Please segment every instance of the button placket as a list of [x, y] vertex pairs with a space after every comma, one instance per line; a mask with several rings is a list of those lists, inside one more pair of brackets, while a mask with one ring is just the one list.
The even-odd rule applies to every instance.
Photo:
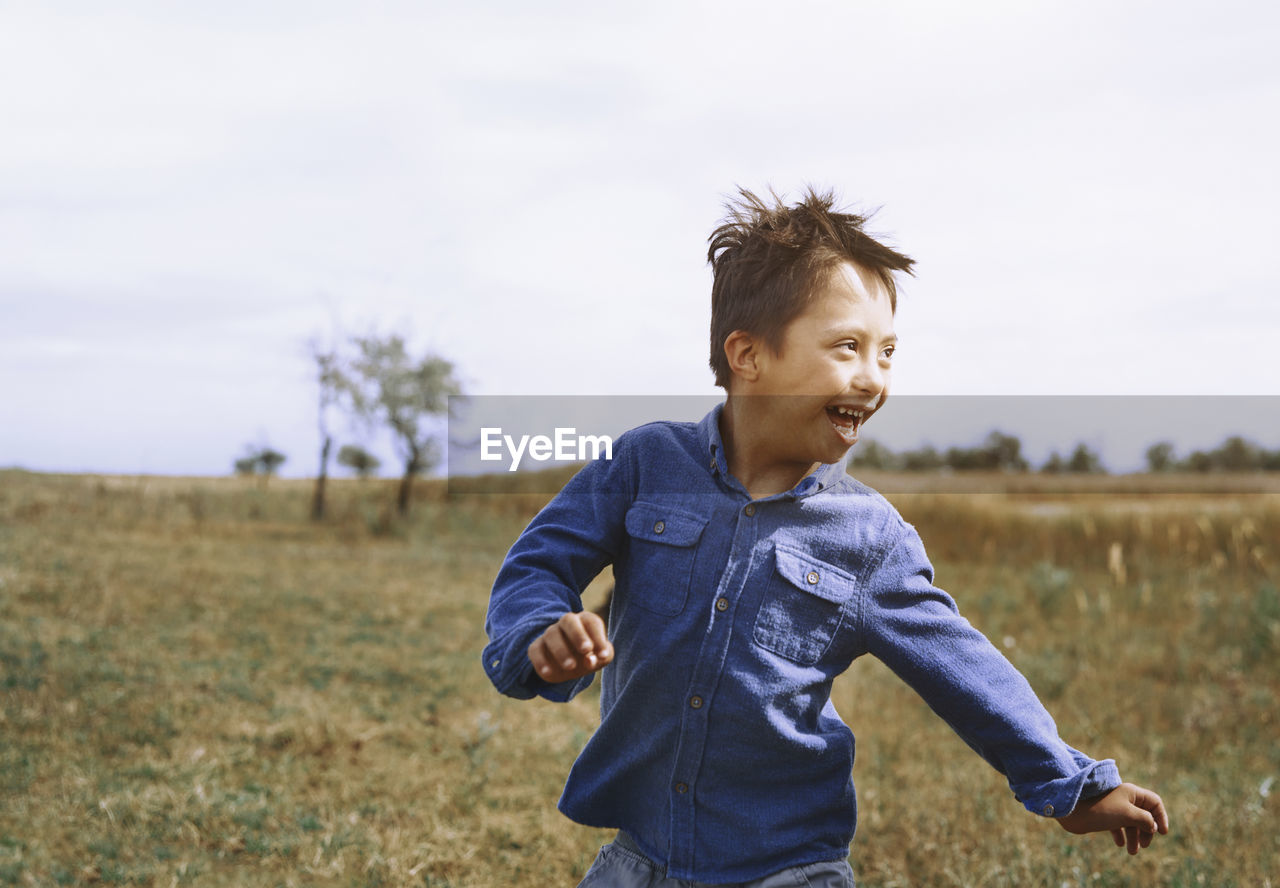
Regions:
[[[750, 575], [748, 554], [756, 543], [760, 531], [758, 522], [751, 520], [758, 506], [737, 483], [730, 483], [732, 495], [744, 497], [737, 501], [737, 520], [732, 520], [731, 538], [725, 570], [718, 579], [710, 613], [703, 611], [708, 624], [700, 645], [696, 663], [688, 678], [680, 727], [680, 739], [672, 774], [677, 776], [670, 785], [671, 861], [687, 864], [694, 859], [693, 837], [697, 830], [698, 816], [694, 789], [706, 760], [708, 736], [712, 715], [709, 698], [693, 690], [714, 688], [722, 673], [726, 654], [733, 636], [734, 622], [728, 616]], [[726, 481], [733, 481], [727, 471], [717, 471], [718, 477]], [[711, 458], [713, 463], [719, 455], [713, 452]]]

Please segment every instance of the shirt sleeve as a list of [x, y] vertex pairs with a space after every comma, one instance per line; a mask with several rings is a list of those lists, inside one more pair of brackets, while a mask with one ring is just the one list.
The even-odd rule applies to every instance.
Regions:
[[626, 434], [614, 441], [613, 459], [597, 459], [581, 469], [533, 520], [507, 554], [493, 586], [485, 626], [490, 643], [482, 651], [483, 665], [492, 683], [502, 693], [522, 700], [538, 696], [557, 702], [566, 702], [591, 684], [592, 675], [556, 684], [547, 683], [535, 674], [526, 652], [536, 638], [565, 613], [582, 611], [581, 592], [614, 557], [620, 544], [626, 507], [631, 498], [632, 475]]
[[919, 694], [967, 744], [1007, 778], [1015, 797], [1034, 814], [1051, 817], [1069, 814], [1080, 799], [1096, 796], [1119, 785], [1120, 779], [1114, 760], [1096, 761], [1067, 745], [1059, 736], [1056, 725], [1023, 676], [990, 641], [961, 616], [952, 597], [933, 585], [933, 570], [915, 529], [904, 523], [902, 535], [890, 549], [870, 579], [862, 622], [866, 647]]

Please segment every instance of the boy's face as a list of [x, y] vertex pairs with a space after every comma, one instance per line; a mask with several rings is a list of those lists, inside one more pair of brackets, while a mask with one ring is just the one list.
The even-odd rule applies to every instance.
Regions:
[[761, 405], [769, 431], [778, 446], [777, 457], [788, 460], [830, 463], [838, 461], [856, 443], [861, 425], [882, 405], [888, 396], [892, 355], [895, 347], [894, 316], [889, 295], [876, 276], [847, 263], [836, 268], [806, 310], [785, 328], [780, 350], [775, 353], [766, 345], [760, 350], [757, 376], [743, 393], [772, 396], [755, 402]]

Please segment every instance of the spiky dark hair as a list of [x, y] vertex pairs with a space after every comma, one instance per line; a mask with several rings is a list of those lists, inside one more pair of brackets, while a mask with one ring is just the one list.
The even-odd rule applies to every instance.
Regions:
[[737, 329], [759, 336], [775, 351], [779, 350], [785, 328], [805, 307], [836, 267], [850, 261], [880, 279], [896, 312], [895, 272], [912, 273], [913, 259], [882, 244], [864, 230], [870, 217], [836, 210], [833, 191], [820, 193], [809, 187], [798, 202], [788, 207], [771, 189], [772, 204], [741, 187], [737, 198], [726, 203], [726, 216], [709, 238], [708, 260], [713, 270], [710, 364], [718, 385], [727, 388], [732, 376], [724, 350], [725, 340]]

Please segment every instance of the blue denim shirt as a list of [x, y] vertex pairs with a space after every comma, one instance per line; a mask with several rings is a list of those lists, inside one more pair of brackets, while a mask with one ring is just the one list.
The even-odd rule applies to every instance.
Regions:
[[863, 653], [877, 656], [914, 689], [969, 745], [1007, 778], [1016, 797], [1031, 811], [1044, 816], [1068, 814], [1079, 800], [1120, 784], [1114, 761], [1094, 761], [1066, 745], [1025, 679], [987, 639], [960, 616], [952, 598], [932, 584], [933, 572], [918, 535], [883, 497], [848, 476], [842, 464], [824, 465], [786, 492], [754, 501], [728, 470], [716, 408], [699, 423], [653, 423], [619, 436], [612, 459], [590, 463], [540, 512], [512, 547], [495, 582], [488, 615], [484, 668], [499, 691], [514, 697], [566, 701], [588, 686], [592, 676], [551, 686], [535, 676], [526, 650], [563, 612], [582, 610], [581, 591], [610, 562], [616, 581], [608, 628], [616, 659], [602, 671], [601, 724], [572, 767], [559, 807], [569, 818], [587, 825], [622, 829], [674, 878], [719, 882], [757, 879], [791, 866], [845, 857], [857, 823], [853, 781], [854, 737], [829, 700], [832, 681]]

